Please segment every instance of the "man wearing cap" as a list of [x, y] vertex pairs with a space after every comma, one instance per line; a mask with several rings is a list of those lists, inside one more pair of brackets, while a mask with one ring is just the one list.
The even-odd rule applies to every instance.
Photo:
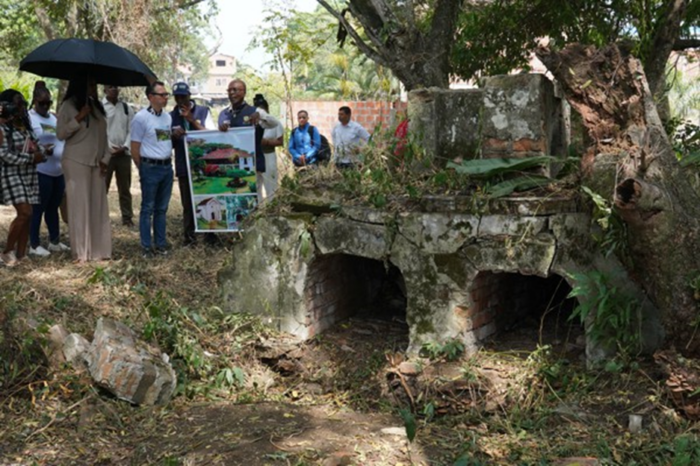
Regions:
[[[189, 85], [184, 82], [179, 82], [173, 85], [173, 93], [176, 103], [175, 107], [170, 113], [172, 120], [173, 147], [175, 151], [175, 159], [176, 175], [178, 179], [183, 216], [184, 246], [196, 244], [195, 229], [195, 224], [189, 178], [187, 167], [185, 144], [185, 134], [190, 131], [209, 129], [216, 129], [209, 107], [198, 105], [192, 100]], [[214, 235], [206, 235], [205, 240], [211, 242], [215, 240]]]
[[104, 86], [105, 97], [102, 103], [106, 112], [108, 141], [110, 147], [111, 155], [105, 178], [107, 192], [109, 192], [112, 176], [115, 175], [119, 198], [119, 203], [123, 226], [134, 227], [133, 218], [132, 197], [130, 192], [131, 184], [131, 159], [129, 150], [130, 140], [130, 126], [134, 113], [130, 106], [119, 98], [120, 91], [119, 87], [112, 85]]

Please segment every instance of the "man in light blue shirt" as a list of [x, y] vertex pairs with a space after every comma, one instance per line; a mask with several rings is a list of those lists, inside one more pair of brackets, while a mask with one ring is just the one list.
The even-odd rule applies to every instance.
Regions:
[[338, 118], [339, 122], [334, 128], [332, 132], [332, 137], [334, 146], [335, 162], [339, 168], [351, 168], [359, 162], [359, 155], [362, 147], [368, 142], [370, 135], [359, 123], [351, 120], [351, 108], [344, 106], [339, 108]]
[[308, 123], [308, 112], [304, 110], [298, 111], [298, 120], [299, 124], [297, 128], [293, 129], [289, 139], [289, 152], [292, 156], [292, 159], [295, 166], [300, 167], [317, 163], [316, 157], [321, 144], [321, 140], [319, 130]]

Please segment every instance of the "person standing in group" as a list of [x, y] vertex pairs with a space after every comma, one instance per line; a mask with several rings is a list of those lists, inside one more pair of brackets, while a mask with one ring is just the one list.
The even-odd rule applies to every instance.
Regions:
[[111, 156], [107, 133], [107, 122], [104, 108], [98, 99], [96, 82], [91, 78], [77, 78], [70, 81], [63, 101], [57, 116], [57, 138], [65, 141], [62, 160], [63, 173], [65, 177], [71, 250], [74, 258], [79, 262], [110, 259], [112, 252], [112, 239], [108, 204], [104, 178]]
[[256, 183], [259, 203], [261, 201], [263, 178], [263, 174], [266, 170], [265, 157], [262, 148], [262, 140], [265, 129], [272, 129], [281, 123], [263, 110], [247, 104], [245, 100], [247, 90], [245, 82], [239, 79], [234, 79], [229, 83], [227, 91], [231, 105], [222, 111], [219, 115], [218, 123], [220, 131], [228, 131], [229, 128], [234, 127], [255, 126], [255, 144], [256, 156], [255, 160], [256, 172]]
[[130, 126], [135, 113], [127, 103], [119, 99], [120, 87], [113, 85], [106, 85], [104, 89], [105, 97], [102, 103], [107, 117], [107, 131], [111, 155], [106, 174], [106, 190], [109, 191], [113, 174], [116, 179], [122, 222], [125, 227], [134, 227], [133, 216], [132, 198], [130, 190], [132, 177], [131, 170], [132, 161], [129, 150], [130, 143], [129, 138]]
[[172, 154], [172, 119], [170, 114], [164, 110], [168, 102], [169, 95], [163, 82], [157, 81], [146, 87], [146, 94], [150, 105], [136, 114], [131, 125], [131, 151], [132, 157], [139, 171], [142, 196], [141, 210], [139, 220], [140, 239], [144, 258], [152, 258], [154, 254], [167, 255], [166, 223], [166, 215], [172, 191], [173, 179]]
[[[264, 130], [261, 141], [261, 145], [265, 160], [265, 171], [262, 175], [262, 186], [258, 188], [259, 195], [258, 197], [260, 203], [265, 199], [272, 197], [278, 185], [278, 177], [277, 156], [276, 147], [283, 147], [284, 130], [280, 122], [275, 127]], [[253, 102], [256, 107], [260, 108], [269, 114], [269, 105], [262, 94], [256, 94]]]
[[[64, 146], [64, 142], [56, 138], [57, 117], [49, 111], [52, 105], [51, 92], [45, 87], [36, 85], [33, 95], [32, 108], [29, 113], [33, 131], [48, 157], [46, 161], [36, 166], [38, 177], [40, 202], [34, 205], [30, 229], [30, 245], [29, 254], [43, 257], [55, 252], [71, 251], [69, 247], [60, 241], [60, 232], [59, 209], [63, 199], [65, 190], [65, 181], [61, 164]], [[41, 245], [40, 234], [42, 219], [45, 220], [49, 234], [48, 250]]]
[[[179, 82], [173, 85], [173, 93], [176, 103], [175, 107], [170, 113], [172, 121], [172, 137], [175, 154], [175, 168], [183, 212], [183, 224], [184, 246], [196, 245], [195, 224], [190, 183], [187, 168], [185, 137], [188, 131], [194, 131], [207, 129], [212, 130], [216, 129], [209, 107], [198, 105], [192, 100], [189, 85], [184, 82]], [[209, 243], [217, 242], [214, 233], [207, 233], [204, 240]]]
[[332, 132], [332, 136], [335, 153], [335, 163], [340, 168], [350, 168], [356, 165], [359, 161], [358, 156], [362, 147], [368, 142], [370, 135], [359, 123], [351, 120], [351, 108], [344, 106], [339, 108], [338, 118], [339, 122], [334, 128]]
[[4, 205], [13, 205], [17, 215], [10, 225], [5, 247], [0, 257], [0, 261], [8, 266], [14, 266], [26, 256], [32, 211], [32, 204], [39, 204], [39, 195], [38, 180], [35, 165], [44, 161], [45, 157], [40, 148], [31, 130], [31, 126], [27, 114], [27, 104], [21, 93], [13, 89], [8, 89], [0, 93], [0, 199]]
[[317, 154], [321, 145], [321, 139], [318, 129], [310, 125], [308, 113], [306, 110], [300, 110], [297, 115], [299, 125], [292, 130], [289, 140], [288, 150], [292, 157], [293, 164], [297, 167], [312, 165], [317, 163]]

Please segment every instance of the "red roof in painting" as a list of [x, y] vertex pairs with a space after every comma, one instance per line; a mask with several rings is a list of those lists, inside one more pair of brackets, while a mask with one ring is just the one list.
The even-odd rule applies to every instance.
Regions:
[[232, 148], [224, 148], [222, 149], [218, 149], [210, 152], [203, 156], [202, 158], [206, 160], [216, 160], [229, 159], [236, 155], [236, 151]]

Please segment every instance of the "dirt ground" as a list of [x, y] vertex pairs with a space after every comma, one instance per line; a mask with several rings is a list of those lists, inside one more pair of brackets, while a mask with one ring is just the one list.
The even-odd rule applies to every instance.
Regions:
[[[67, 367], [53, 372], [42, 367], [28, 384], [0, 393], [0, 465], [361, 465], [365, 466], [519, 464], [671, 464], [678, 436], [695, 434], [697, 427], [673, 410], [662, 387], [660, 374], [653, 362], [643, 359], [624, 370], [591, 373], [585, 370], [579, 328], [530, 322], [494, 339], [482, 351], [450, 361], [440, 354], [413, 360], [405, 371], [402, 353], [408, 342], [406, 325], [399, 320], [385, 321], [359, 315], [304, 343], [296, 344], [283, 336], [257, 330], [244, 337], [240, 328], [228, 335], [201, 335], [200, 343], [212, 352], [224, 353], [238, 342], [246, 348], [232, 355], [251, 383], [232, 392], [179, 396], [165, 407], [139, 407], [120, 401], [93, 385], [88, 376]], [[227, 258], [236, 235], [225, 237], [219, 247], [180, 248], [179, 197], [175, 187], [168, 222], [169, 240], [174, 247], [169, 257], [148, 261], [141, 258], [137, 230], [121, 227], [117, 210], [111, 211], [114, 239], [114, 258], [108, 262], [76, 266], [65, 253], [26, 261], [14, 269], [0, 268], [0, 305], [30, 326], [61, 324], [88, 337], [99, 316], [112, 317], [140, 331], [147, 320], [143, 313], [143, 290], [164, 290], [179, 307], [193, 309], [217, 307], [216, 293], [202, 293], [202, 289], [215, 287], [217, 272]], [[415, 440], [409, 442], [400, 409], [412, 410], [416, 429]], [[0, 206], [0, 241], [5, 239], [14, 209]], [[640, 434], [629, 433], [628, 414], [642, 414], [645, 428]], [[138, 212], [139, 194], [134, 176], [134, 205]], [[110, 192], [110, 205], [117, 206], [115, 187]]]

